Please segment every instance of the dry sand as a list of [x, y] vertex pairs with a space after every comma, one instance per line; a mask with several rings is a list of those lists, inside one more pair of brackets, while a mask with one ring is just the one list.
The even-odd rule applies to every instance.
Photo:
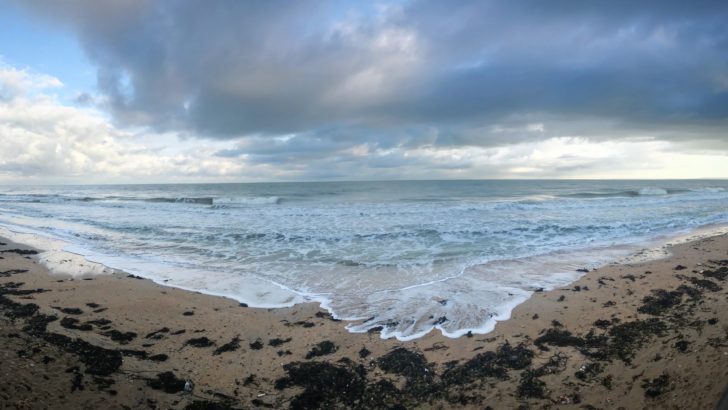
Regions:
[[[13, 250], [29, 248], [0, 239], [0, 346], [0, 409], [49, 408], [337, 408], [539, 408], [714, 409], [728, 380], [728, 236], [723, 235], [675, 246], [670, 258], [636, 264], [608, 266], [590, 272], [565, 289], [536, 293], [490, 334], [450, 339], [434, 332], [414, 341], [381, 340], [378, 333], [353, 334], [312, 303], [285, 309], [252, 309], [227, 299], [166, 287], [119, 273], [78, 278], [53, 276], [30, 256]], [[193, 382], [192, 391], [183, 391], [186, 380]]]

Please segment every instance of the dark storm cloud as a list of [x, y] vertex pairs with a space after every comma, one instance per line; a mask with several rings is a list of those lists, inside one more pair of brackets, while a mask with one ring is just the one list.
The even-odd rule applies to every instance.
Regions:
[[[285, 162], [294, 154], [308, 158], [339, 153], [361, 144], [382, 149], [389, 147], [496, 145], [571, 134], [611, 139], [636, 134], [668, 139], [725, 140], [728, 114], [728, 1], [439, 1], [406, 1], [380, 9], [367, 3], [304, 1], [73, 1], [30, 0], [31, 9], [71, 25], [98, 69], [98, 82], [108, 108], [120, 124], [143, 125], [209, 138], [246, 138], [237, 150], [217, 153], [221, 156], [247, 155], [263, 162]], [[295, 133], [297, 138], [274, 138]]]

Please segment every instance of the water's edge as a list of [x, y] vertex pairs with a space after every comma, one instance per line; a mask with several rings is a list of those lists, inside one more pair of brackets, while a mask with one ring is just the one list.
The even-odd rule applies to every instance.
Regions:
[[[353, 333], [364, 333], [372, 326], [365, 326], [366, 319], [362, 317], [349, 317], [337, 315], [325, 296], [302, 293], [273, 282], [266, 281], [268, 285], [278, 286], [282, 292], [291, 293], [287, 303], [272, 305], [258, 303], [239, 294], [219, 292], [179, 285], [160, 278], [149, 272], [127, 269], [114, 263], [109, 263], [100, 255], [95, 255], [82, 249], [73, 244], [44, 236], [36, 232], [22, 232], [0, 225], [0, 241], [8, 241], [35, 249], [40, 253], [33, 258], [52, 274], [75, 277], [85, 277], [97, 275], [114, 274], [126, 276], [131, 274], [145, 278], [159, 285], [230, 299], [247, 305], [252, 308], [287, 308], [303, 303], [315, 303], [331, 314], [333, 318], [348, 322], [346, 329]], [[728, 224], [698, 227], [688, 232], [681, 232], [656, 238], [628, 256], [605, 261], [599, 264], [589, 265], [587, 271], [609, 265], [634, 264], [671, 257], [671, 248], [678, 245], [697, 241], [710, 237], [728, 234]], [[401, 341], [413, 340], [424, 336], [437, 328], [445, 337], [456, 338], [470, 333], [477, 334], [486, 334], [492, 332], [497, 322], [509, 320], [514, 309], [529, 299], [536, 289], [524, 291], [508, 303], [501, 305], [497, 312], [493, 312], [483, 326], [476, 328], [464, 328], [450, 333], [437, 324], [420, 332], [405, 337], [380, 331], [380, 337], [384, 339], [394, 337]], [[541, 289], [547, 292], [571, 284], [587, 273], [582, 271], [575, 274], [570, 281]]]

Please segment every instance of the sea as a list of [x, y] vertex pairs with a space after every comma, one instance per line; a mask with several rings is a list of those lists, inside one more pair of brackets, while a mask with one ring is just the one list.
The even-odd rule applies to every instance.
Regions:
[[633, 181], [553, 180], [454, 180], [448, 181], [409, 181], [212, 184], [33, 186], [0, 186], [0, 235], [39, 246], [49, 253], [40, 259], [57, 272], [81, 259], [173, 286], [233, 298], [252, 307], [275, 308], [317, 301], [353, 333], [381, 327], [381, 337], [412, 340], [436, 329], [449, 337], [488, 332], [534, 292], [568, 285], [588, 270], [611, 263], [660, 256], [665, 244], [691, 236], [725, 231], [728, 224], [728, 180]]

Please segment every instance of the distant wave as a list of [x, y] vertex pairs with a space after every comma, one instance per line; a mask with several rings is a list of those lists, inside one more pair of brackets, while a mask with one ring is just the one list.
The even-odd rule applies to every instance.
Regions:
[[702, 193], [718, 193], [725, 192], [725, 189], [720, 187], [706, 187], [694, 189], [669, 189], [657, 187], [645, 187], [638, 190], [630, 190], [611, 192], [582, 192], [571, 194], [567, 194], [561, 195], [561, 197], [572, 198], [601, 198], [624, 197], [657, 196], [680, 194], [693, 192]]
[[242, 197], [220, 198], [214, 198], [213, 202], [215, 206], [216, 205], [257, 205], [274, 204], [278, 204], [281, 202], [281, 198], [276, 196], [264, 196], [262, 197]]
[[273, 205], [281, 203], [282, 199], [276, 196], [248, 197], [223, 197], [219, 198], [209, 197], [155, 197], [151, 198], [137, 197], [110, 196], [98, 197], [82, 197], [53, 195], [31, 194], [10, 195], [6, 194], [0, 194], [0, 201], [28, 203], [51, 203], [74, 202], [133, 202], [166, 203], [221, 206], [222, 207], [260, 205]]

